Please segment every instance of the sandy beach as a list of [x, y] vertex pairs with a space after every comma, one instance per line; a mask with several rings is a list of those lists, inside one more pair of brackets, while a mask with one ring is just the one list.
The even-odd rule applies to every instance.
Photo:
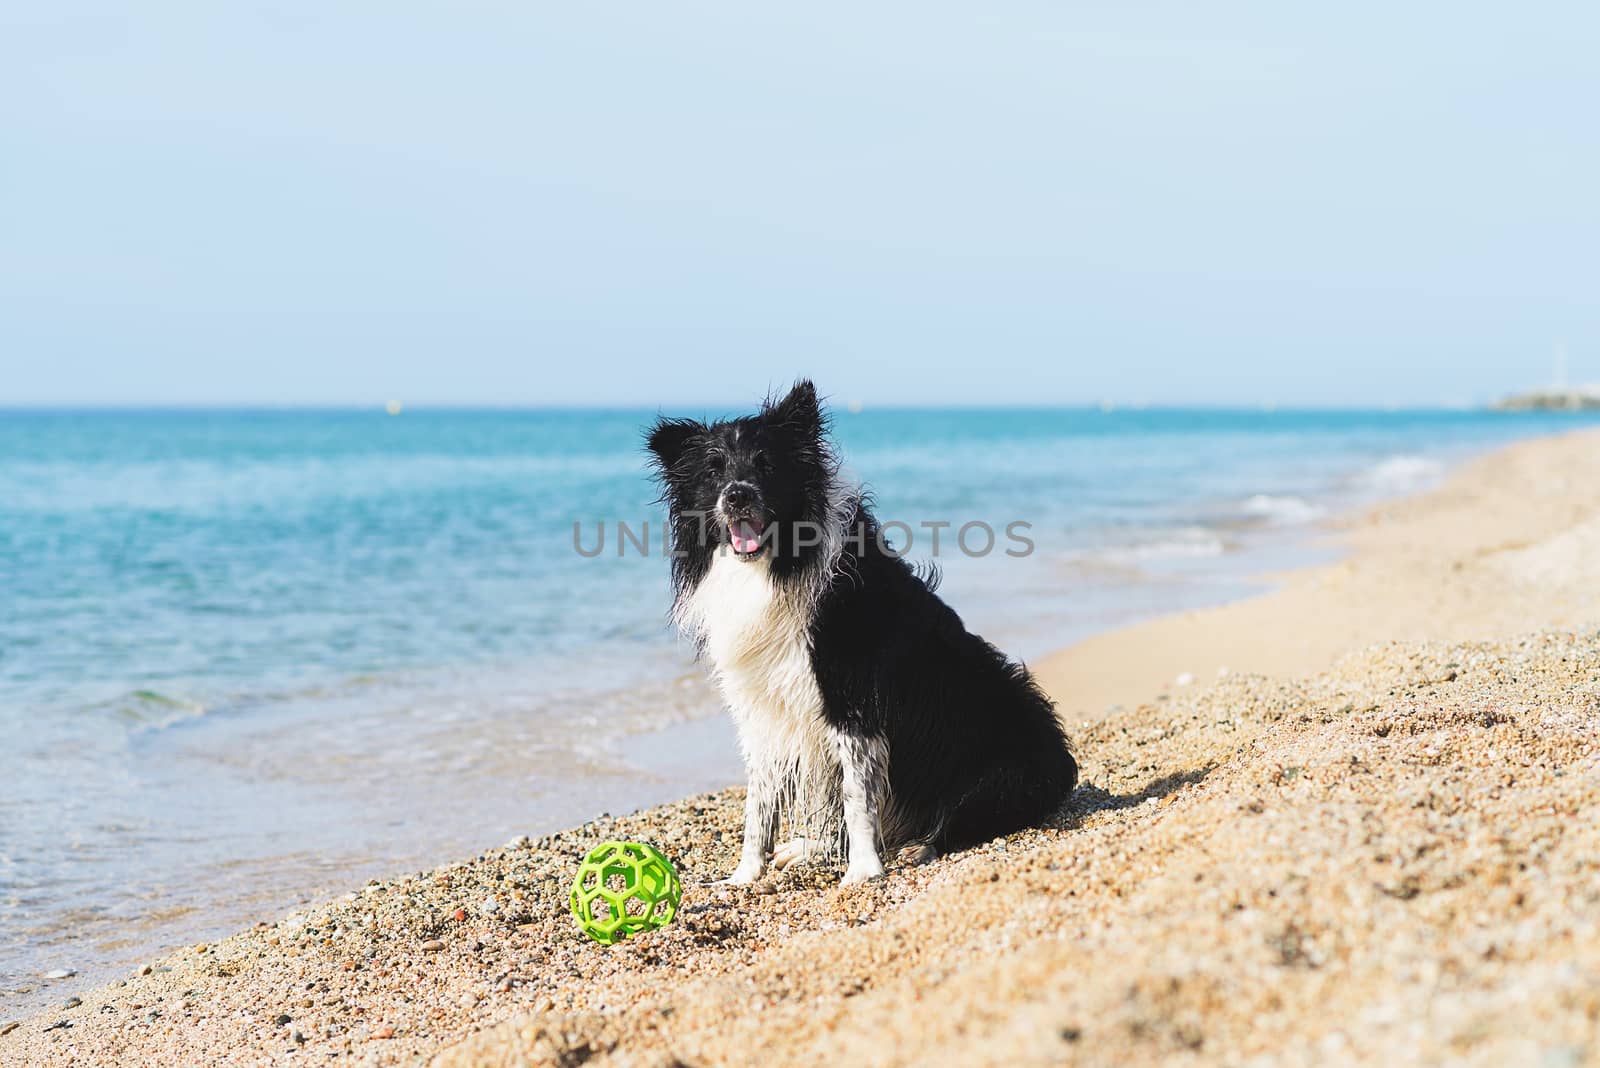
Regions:
[[[1035, 664], [1069, 727], [1084, 773], [1073, 803], [1049, 825], [843, 891], [834, 869], [785, 870], [748, 889], [706, 885], [731, 869], [738, 847], [741, 792], [734, 788], [496, 848], [432, 871], [393, 877], [211, 944], [194, 945], [28, 1019], [0, 1021], [0, 1063], [22, 1065], [248, 1064], [537, 1065], [1428, 1063], [1582, 1065], [1600, 1056], [1600, 732], [1600, 432], [1521, 442], [1466, 464], [1437, 491], [1339, 519], [1325, 534], [1345, 550], [1336, 564], [1283, 576], [1266, 596], [1103, 634]], [[586, 940], [567, 915], [566, 891], [582, 853], [610, 837], [650, 840], [676, 861], [688, 888], [676, 923], [609, 949]]]

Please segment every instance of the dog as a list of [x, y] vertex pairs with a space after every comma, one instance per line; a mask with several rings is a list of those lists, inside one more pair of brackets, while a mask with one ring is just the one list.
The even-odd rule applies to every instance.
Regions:
[[[915, 570], [886, 544], [865, 492], [845, 484], [815, 387], [802, 379], [781, 399], [769, 398], [755, 415], [711, 423], [662, 417], [647, 430], [647, 447], [668, 513], [674, 624], [694, 642], [735, 722], [748, 780], [741, 857], [727, 883], [753, 883], [773, 867], [845, 856], [844, 885], [882, 876], [885, 853], [913, 864], [1039, 823], [1057, 810], [1077, 784], [1077, 765], [1051, 703], [1025, 668], [973, 633], [937, 594], [937, 572]], [[784, 815], [795, 837], [776, 845]]]

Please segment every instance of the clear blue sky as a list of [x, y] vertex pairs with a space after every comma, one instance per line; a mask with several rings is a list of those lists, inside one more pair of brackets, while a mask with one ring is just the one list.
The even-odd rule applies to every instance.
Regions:
[[1554, 345], [1565, 342], [1574, 379], [1600, 379], [1600, 10], [1593, 5], [884, 3], [870, 4], [531, 3], [82, 4], [53, 0], [0, 13], [0, 403], [352, 403], [671, 404], [741, 400], [805, 372], [836, 398], [879, 403], [1095, 402], [1344, 404], [1465, 402], [1550, 378]]

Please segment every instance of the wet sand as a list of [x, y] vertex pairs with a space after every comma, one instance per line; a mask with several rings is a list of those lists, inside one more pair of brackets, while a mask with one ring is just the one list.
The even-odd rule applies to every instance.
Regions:
[[[142, 973], [0, 1030], [0, 1064], [672, 1064], [1587, 1063], [1600, 1052], [1600, 742], [1600, 436], [1591, 432], [1516, 445], [1463, 467], [1440, 491], [1347, 519], [1335, 533], [1352, 551], [1339, 564], [1292, 575], [1265, 597], [1130, 628], [1083, 643], [1035, 665], [1061, 704], [1084, 767], [1084, 786], [1052, 825], [845, 890], [829, 868], [783, 872], [750, 889], [705, 886], [731, 869], [738, 849], [740, 791], [726, 790], [495, 850], [435, 871], [376, 882], [346, 897], [150, 963]], [[674, 925], [610, 949], [586, 941], [565, 912], [575, 860], [591, 845], [612, 837], [647, 839], [675, 858], [689, 888]]]

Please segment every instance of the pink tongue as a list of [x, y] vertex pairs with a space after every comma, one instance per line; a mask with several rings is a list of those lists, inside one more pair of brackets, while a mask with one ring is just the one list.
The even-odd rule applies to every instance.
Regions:
[[735, 550], [743, 555], [755, 552], [759, 547], [761, 533], [754, 524], [747, 520], [740, 520], [735, 522], [730, 530], [730, 539]]

